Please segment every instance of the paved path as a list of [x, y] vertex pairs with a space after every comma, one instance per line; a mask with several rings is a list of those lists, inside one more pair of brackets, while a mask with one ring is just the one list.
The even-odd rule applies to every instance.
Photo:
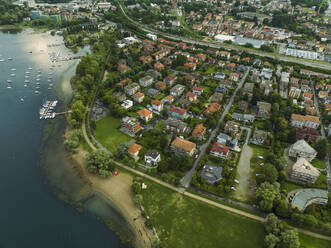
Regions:
[[238, 84], [238, 85], [230, 99], [221, 116], [219, 120], [218, 121], [216, 128], [212, 131], [210, 136], [206, 142], [200, 147], [200, 152], [197, 159], [195, 159], [195, 160], [192, 167], [185, 175], [180, 181], [182, 186], [186, 188], [188, 187], [199, 163], [202, 157], [206, 152], [206, 150], [210, 144], [213, 139], [215, 138], [218, 131], [222, 122], [223, 122], [225, 116], [229, 111], [234, 101], [234, 99], [238, 91], [243, 85], [249, 73], [250, 69], [250, 67], [248, 67], [244, 75]]

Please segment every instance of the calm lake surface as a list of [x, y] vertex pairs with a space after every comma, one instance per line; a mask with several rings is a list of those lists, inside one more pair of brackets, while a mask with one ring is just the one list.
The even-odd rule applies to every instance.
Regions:
[[[0, 61], [0, 80], [0, 193], [1, 197], [0, 212], [0, 248], [45, 247], [51, 248], [78, 247], [108, 247], [117, 248], [129, 247], [121, 242], [119, 236], [107, 228], [96, 216], [112, 220], [112, 225], [126, 230], [125, 222], [106, 200], [90, 192], [84, 183], [73, 169], [62, 146], [62, 136], [65, 125], [63, 117], [45, 121], [39, 120], [39, 109], [45, 100], [60, 99], [60, 104], [56, 111], [65, 110], [65, 104], [69, 101], [71, 94], [69, 79], [74, 74], [77, 61], [69, 61], [58, 63], [52, 63], [49, 58], [49, 52], [53, 52], [61, 57], [69, 53], [63, 45], [50, 48], [46, 44], [62, 42], [62, 38], [58, 36], [53, 37], [44, 33], [35, 33], [31, 30], [26, 30], [17, 34], [0, 32]], [[76, 210], [77, 205], [73, 206], [59, 199], [55, 195], [68, 199], [81, 202], [82, 213]], [[40, 94], [34, 94], [37, 89]], [[29, 80], [25, 85], [24, 80]], [[86, 52], [80, 51], [81, 55]]]

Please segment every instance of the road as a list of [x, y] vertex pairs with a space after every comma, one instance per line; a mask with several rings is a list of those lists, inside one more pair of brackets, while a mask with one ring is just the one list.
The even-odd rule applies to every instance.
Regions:
[[[330, 157], [330, 152], [328, 149], [328, 152], [324, 160], [327, 175], [328, 191], [330, 194], [331, 192], [331, 174]], [[317, 114], [319, 116], [321, 125], [321, 133], [323, 138], [327, 139], [325, 132], [325, 131], [322, 119], [319, 108], [319, 104], [317, 96], [316, 95], [315, 88], [313, 85], [313, 90], [314, 102]]]
[[291, 62], [301, 64], [312, 67], [321, 68], [331, 70], [331, 64], [324, 63], [317, 61], [310, 61], [299, 58], [286, 56], [279, 54], [275, 55], [268, 53], [251, 49], [243, 48], [245, 47], [239, 48], [230, 44], [226, 44], [214, 42], [199, 40], [192, 39], [174, 35], [162, 32], [151, 28], [145, 25], [139, 23], [128, 16], [124, 10], [119, 0], [118, 2], [121, 10], [124, 16], [133, 24], [138, 27], [143, 31], [151, 33], [155, 33], [169, 39], [175, 40], [180, 42], [184, 42], [189, 44], [205, 46], [218, 49], [222, 48], [225, 49], [240, 50], [244, 50], [248, 53], [263, 57], [267, 57], [280, 60], [286, 62]]
[[223, 112], [219, 120], [218, 121], [216, 128], [211, 132], [211, 134], [208, 139], [200, 148], [200, 152], [197, 159], [194, 162], [192, 167], [185, 175], [181, 180], [180, 182], [183, 187], [186, 188], [188, 187], [199, 163], [202, 157], [206, 152], [206, 150], [210, 144], [213, 139], [215, 138], [218, 131], [222, 122], [223, 122], [225, 116], [229, 111], [233, 103], [235, 97], [238, 91], [243, 85], [249, 73], [250, 69], [250, 67], [248, 67], [244, 75], [238, 84], [238, 85], [230, 99]]

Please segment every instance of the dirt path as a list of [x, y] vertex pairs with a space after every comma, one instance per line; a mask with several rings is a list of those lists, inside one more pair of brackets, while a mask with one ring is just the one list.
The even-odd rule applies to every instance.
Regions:
[[250, 188], [251, 183], [250, 182], [250, 160], [253, 154], [253, 149], [247, 145], [245, 144], [243, 147], [242, 153], [240, 159], [237, 169], [239, 183], [240, 184], [236, 186], [237, 191], [235, 193], [235, 198], [236, 198], [242, 201], [246, 201], [252, 199], [253, 196], [254, 198], [254, 193]]

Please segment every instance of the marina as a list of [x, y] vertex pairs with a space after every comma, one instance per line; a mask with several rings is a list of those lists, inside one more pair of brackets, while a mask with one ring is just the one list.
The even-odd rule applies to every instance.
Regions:
[[40, 114], [40, 119], [51, 119], [55, 118], [56, 114], [56, 113], [52, 111], [54, 110], [58, 102], [59, 101], [46, 101], [43, 105], [39, 112]]

